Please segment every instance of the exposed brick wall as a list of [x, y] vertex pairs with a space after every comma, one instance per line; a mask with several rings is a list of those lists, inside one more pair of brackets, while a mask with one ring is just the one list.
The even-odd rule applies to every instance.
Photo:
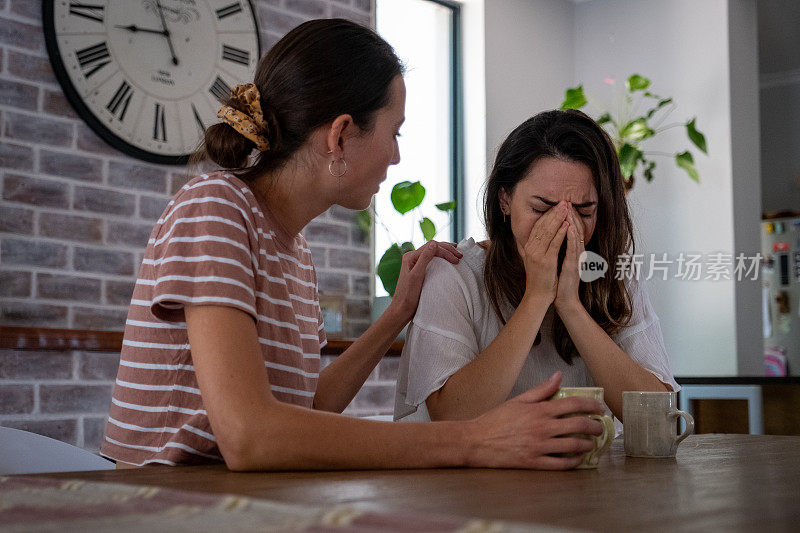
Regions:
[[[189, 179], [185, 168], [154, 165], [125, 156], [97, 137], [70, 108], [52, 71], [45, 48], [41, 22], [40, 0], [0, 0], [0, 325], [107, 330], [122, 330], [135, 277], [150, 229], [172, 195]], [[98, 447], [119, 354], [0, 351], [0, 424], [43, 433], [89, 449]], [[357, 336], [368, 327], [370, 294], [370, 243], [357, 226], [354, 213], [335, 206], [309, 225], [305, 233], [313, 251], [322, 293], [344, 295], [346, 304], [345, 336]], [[296, 25], [311, 18], [342, 17], [372, 26], [375, 0], [255, 0], [265, 50]], [[390, 414], [393, 400], [395, 363], [387, 360], [375, 372], [347, 412], [355, 415]]]

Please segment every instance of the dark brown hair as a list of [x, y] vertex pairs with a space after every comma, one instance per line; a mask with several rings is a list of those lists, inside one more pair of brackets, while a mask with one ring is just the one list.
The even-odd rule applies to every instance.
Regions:
[[[341, 114], [350, 114], [356, 126], [368, 132], [374, 127], [375, 112], [389, 103], [391, 82], [398, 75], [402, 75], [403, 67], [392, 47], [372, 30], [343, 19], [321, 19], [306, 22], [296, 27], [279, 40], [260, 61], [256, 70], [254, 82], [260, 94], [262, 108], [268, 127], [269, 150], [257, 153], [252, 165], [248, 165], [250, 155], [255, 147], [254, 143], [238, 133], [226, 123], [214, 124], [206, 130], [203, 144], [193, 158], [195, 163], [209, 158], [224, 168], [234, 170], [239, 177], [246, 181], [281, 167], [302, 145], [314, 129], [332, 121]], [[225, 104], [243, 111], [239, 102], [230, 98]]]
[[[505, 222], [500, 203], [500, 192], [505, 191], [510, 195], [536, 161], [545, 157], [583, 163], [590, 169], [598, 195], [597, 218], [594, 235], [584, 248], [598, 254], [610, 263], [607, 275], [590, 283], [581, 282], [579, 289], [580, 300], [594, 320], [611, 336], [628, 323], [632, 312], [632, 303], [624, 282], [613, 275], [617, 256], [635, 250], [632, 224], [628, 210], [619, 163], [613, 144], [604, 130], [584, 113], [574, 110], [554, 110], [541, 113], [527, 120], [515, 129], [501, 145], [486, 186], [484, 201], [485, 223], [490, 242], [484, 267], [484, 280], [492, 306], [502, 322], [507, 323], [501, 308], [509, 304], [515, 309], [523, 297], [526, 281], [524, 265], [517, 249], [510, 223]], [[562, 320], [556, 314], [553, 324], [553, 336], [558, 355], [571, 365], [572, 358], [579, 355]]]

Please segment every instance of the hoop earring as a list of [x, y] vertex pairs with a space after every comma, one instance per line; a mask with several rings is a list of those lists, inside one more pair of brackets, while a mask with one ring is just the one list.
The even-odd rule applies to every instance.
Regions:
[[347, 170], [347, 165], [346, 161], [342, 158], [340, 159], [344, 167], [344, 168], [342, 172], [337, 174], [333, 170], [333, 166], [336, 161], [336, 160], [331, 161], [329, 164], [329, 172], [333, 177], [338, 178], [339, 178], [346, 174]]

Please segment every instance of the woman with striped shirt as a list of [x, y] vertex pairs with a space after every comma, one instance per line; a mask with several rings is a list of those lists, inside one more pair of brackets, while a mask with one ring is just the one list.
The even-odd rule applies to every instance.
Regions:
[[545, 402], [559, 386], [560, 375], [471, 421], [396, 424], [340, 416], [398, 334], [415, 313], [427, 265], [436, 256], [457, 264], [461, 255], [453, 244], [432, 242], [404, 256], [396, 294], [388, 310], [349, 348], [320, 373], [320, 350], [326, 342], [318, 300], [316, 276], [309, 249], [300, 232], [306, 224], [334, 205], [364, 210], [399, 156], [396, 138], [404, 117], [405, 95], [401, 64], [390, 46], [373, 32], [347, 20], [313, 20], [292, 30], [260, 61], [253, 84], [239, 85], [218, 114], [222, 121], [206, 130], [202, 156], [229, 170], [200, 175], [187, 183], [170, 202], [151, 233], [131, 303], [102, 454], [117, 461], [119, 466], [223, 461], [233, 470], [283, 470], [465, 466], [564, 469], [575, 467], [582, 458], [552, 455], [591, 450], [593, 442], [567, 434], [601, 434], [600, 423], [585, 417], [560, 418], [572, 412], [602, 412], [602, 405], [581, 397]]

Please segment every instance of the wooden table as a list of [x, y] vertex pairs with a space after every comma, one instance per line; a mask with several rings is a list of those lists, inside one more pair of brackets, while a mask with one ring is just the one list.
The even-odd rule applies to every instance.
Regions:
[[597, 470], [554, 472], [510, 470], [462, 469], [280, 473], [232, 473], [222, 465], [187, 467], [154, 466], [138, 469], [77, 473], [47, 474], [43, 476], [150, 485], [205, 492], [233, 493], [265, 498], [275, 501], [329, 506], [347, 503], [379, 512], [417, 512], [460, 515], [595, 530], [756, 531], [796, 530], [800, 525], [800, 437], [735, 435], [694, 435], [681, 444], [676, 459], [626, 459], [621, 439], [616, 439]]

